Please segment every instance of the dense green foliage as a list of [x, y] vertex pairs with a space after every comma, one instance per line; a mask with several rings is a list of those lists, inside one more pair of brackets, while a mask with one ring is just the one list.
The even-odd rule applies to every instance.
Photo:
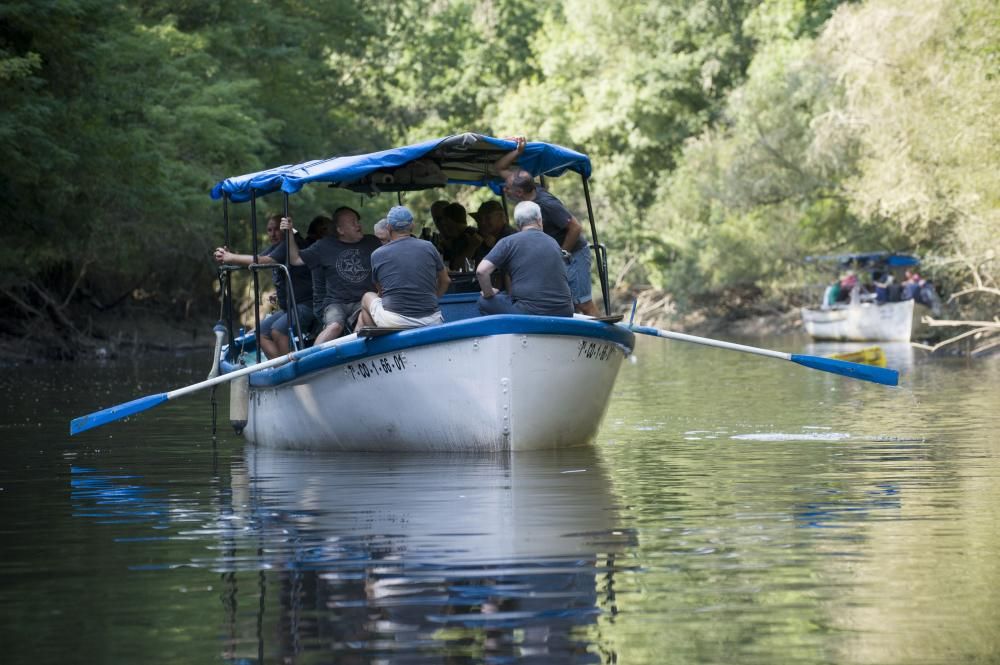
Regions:
[[[155, 2], [111, 4], [98, 0], [0, 4], [0, 192], [8, 214], [0, 257], [0, 298], [21, 314], [4, 322], [9, 333], [28, 320], [48, 319], [64, 332], [77, 330], [87, 312], [132, 299], [183, 312], [213, 306], [213, 268], [208, 253], [221, 240], [220, 209], [206, 194], [217, 179], [269, 166], [470, 130], [499, 135], [519, 134], [578, 147], [594, 159], [593, 199], [617, 286], [648, 284], [667, 290], [682, 303], [747, 287], [767, 298], [792, 300], [806, 281], [802, 258], [809, 254], [884, 249], [921, 252], [955, 290], [968, 283], [996, 290], [1000, 200], [1000, 9], [994, 0], [662, 0], [563, 0], [537, 4], [522, 0], [282, 0], [270, 3]], [[308, 216], [329, 208], [328, 193], [307, 193], [294, 204]], [[556, 183], [553, 187], [578, 212], [584, 209], [578, 182]], [[248, 246], [247, 224], [237, 225], [232, 243]], [[476, 193], [453, 193], [470, 204]]]

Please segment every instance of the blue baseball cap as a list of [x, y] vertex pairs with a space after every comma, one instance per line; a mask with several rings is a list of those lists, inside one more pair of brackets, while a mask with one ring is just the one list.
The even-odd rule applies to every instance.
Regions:
[[394, 206], [389, 211], [387, 215], [386, 220], [389, 226], [396, 230], [405, 230], [413, 225], [413, 215], [407, 207], [403, 206]]

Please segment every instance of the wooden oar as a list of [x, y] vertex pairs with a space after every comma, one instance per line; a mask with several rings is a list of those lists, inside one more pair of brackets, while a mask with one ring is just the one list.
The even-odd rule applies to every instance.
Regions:
[[71, 421], [70, 435], [74, 435], [127, 417], [148, 410], [169, 400], [236, 379], [261, 370], [279, 366], [332, 346], [341, 340], [332, 340], [325, 343], [279, 357], [184, 387], [167, 392], [147, 396], [79, 417]]
[[792, 354], [727, 342], [700, 337], [650, 327], [634, 326], [625, 326], [634, 332], [647, 335], [694, 343], [719, 348], [790, 361], [803, 366], [853, 378], [891, 386], [898, 386], [898, 372], [895, 370], [871, 366], [834, 359], [815, 356]]
[[829, 358], [879, 367], [887, 367], [887, 360], [884, 352], [879, 346], [874, 346], [851, 352], [847, 352], [829, 355]]

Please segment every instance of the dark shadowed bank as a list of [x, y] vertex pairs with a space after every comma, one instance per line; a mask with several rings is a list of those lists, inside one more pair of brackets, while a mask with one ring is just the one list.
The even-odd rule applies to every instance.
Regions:
[[204, 350], [207, 357], [216, 343], [213, 328], [218, 319], [208, 313], [193, 313], [186, 317], [172, 316], [164, 312], [147, 308], [124, 308], [113, 313], [92, 314], [85, 318], [79, 334], [65, 336], [57, 342], [52, 334], [33, 334], [13, 335], [9, 333], [0, 334], [0, 365], [14, 365], [47, 362], [71, 362], [96, 358], [109, 359], [132, 356], [151, 351], [183, 352]]

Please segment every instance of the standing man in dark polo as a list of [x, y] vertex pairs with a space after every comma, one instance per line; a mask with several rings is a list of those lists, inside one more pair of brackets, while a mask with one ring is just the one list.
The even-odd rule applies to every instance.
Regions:
[[[535, 202], [524, 201], [515, 206], [514, 217], [519, 232], [500, 239], [478, 266], [476, 273], [482, 292], [478, 307], [483, 314], [521, 314], [572, 317], [574, 309], [562, 251], [556, 241], [544, 232], [540, 208]], [[507, 292], [497, 291], [491, 283], [491, 274], [498, 269], [503, 270], [510, 280]]]
[[564, 206], [561, 201], [535, 182], [531, 174], [523, 170], [512, 170], [511, 166], [524, 151], [526, 143], [525, 137], [516, 137], [517, 147], [494, 163], [497, 171], [505, 179], [504, 192], [509, 199], [516, 202], [533, 201], [541, 210], [544, 231], [555, 239], [566, 255], [567, 273], [576, 311], [591, 316], [600, 316], [592, 298], [590, 276], [591, 255], [589, 246], [579, 222]]

